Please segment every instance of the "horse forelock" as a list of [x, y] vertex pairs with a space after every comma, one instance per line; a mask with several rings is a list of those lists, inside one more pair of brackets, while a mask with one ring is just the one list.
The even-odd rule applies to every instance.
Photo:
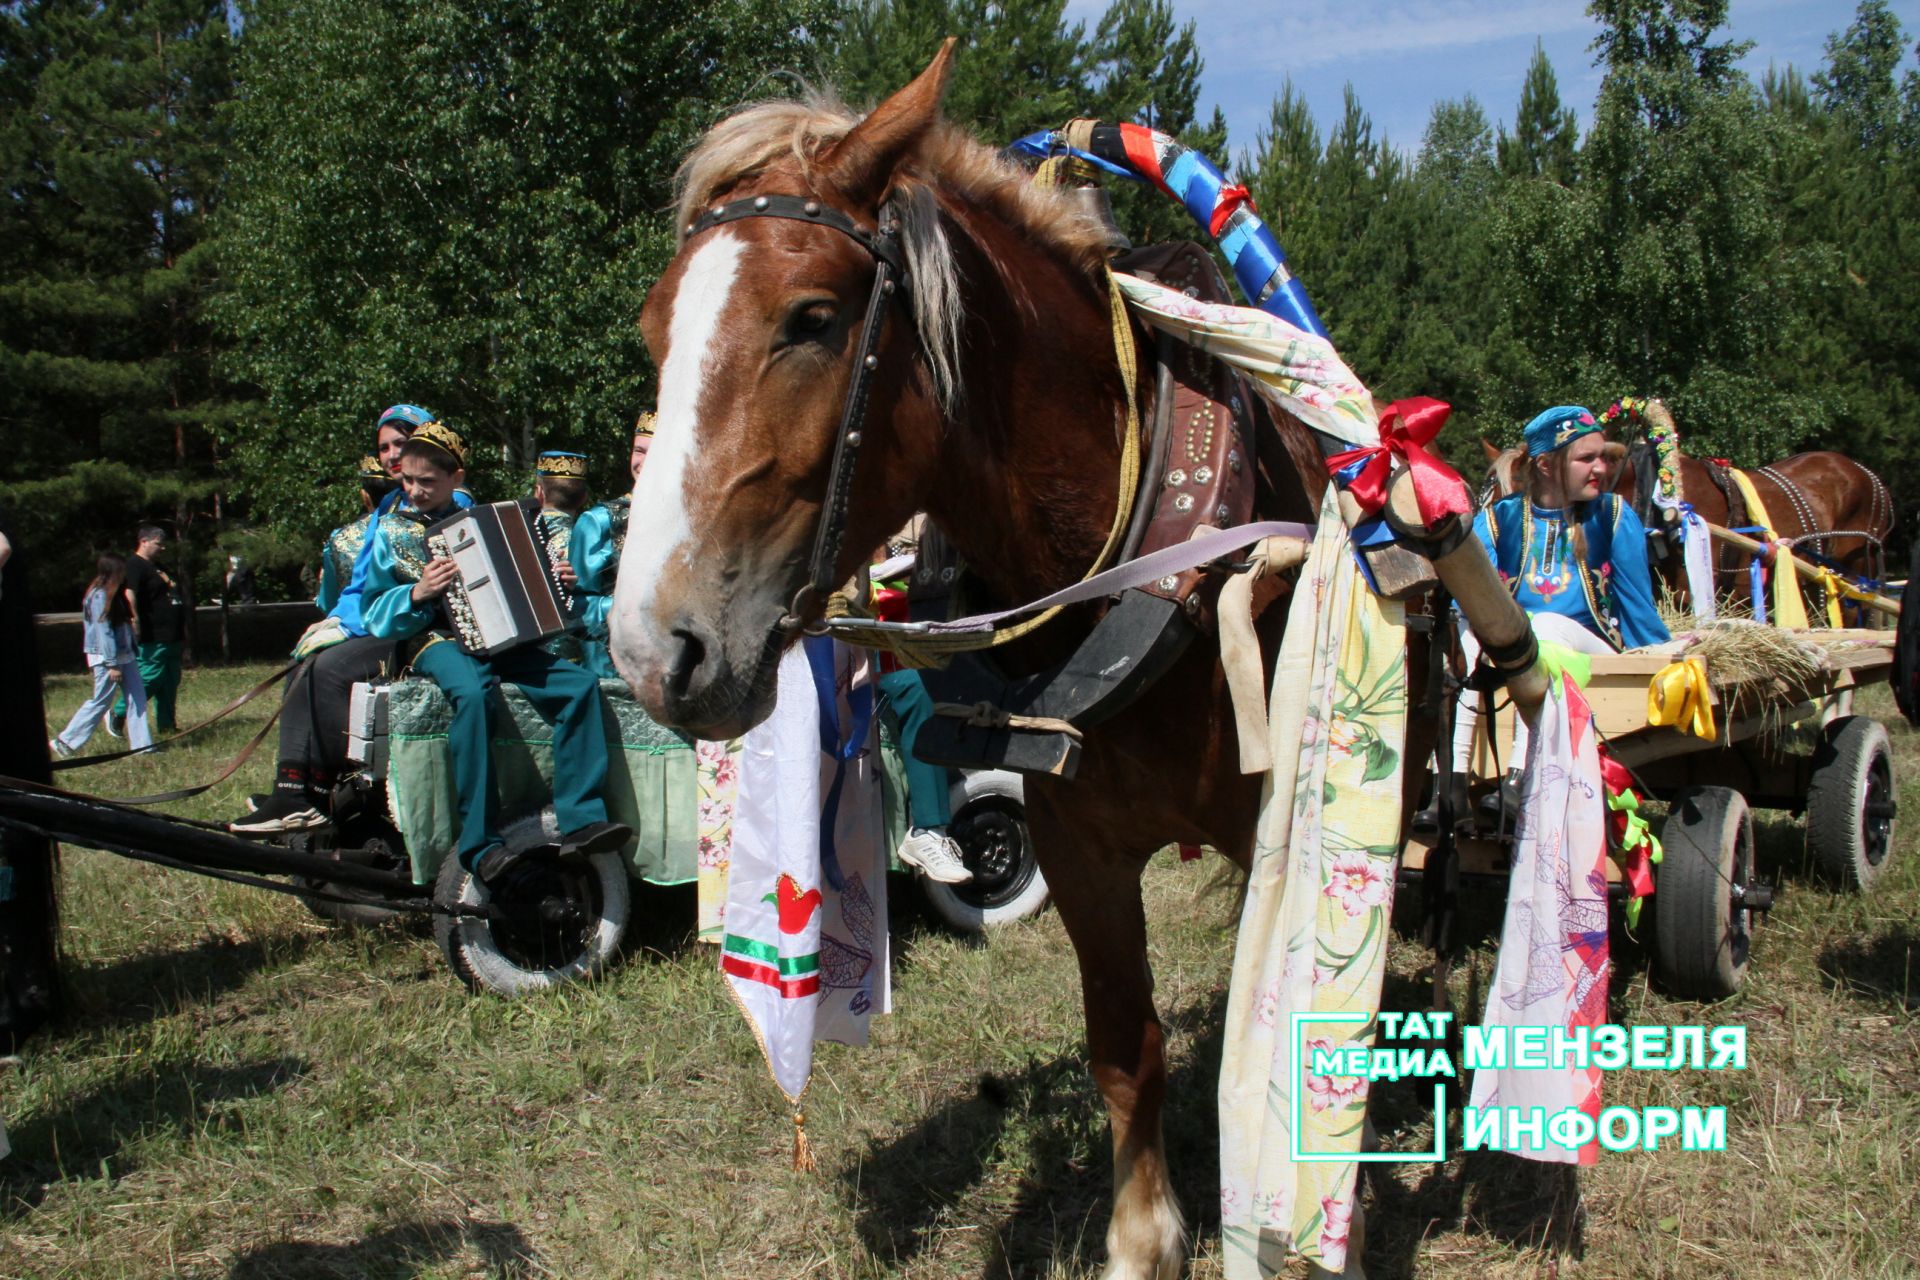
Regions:
[[[927, 132], [894, 176], [892, 191], [900, 210], [908, 290], [917, 335], [941, 409], [951, 415], [960, 398], [964, 279], [942, 215], [941, 192], [989, 212], [1042, 248], [1091, 273], [1106, 258], [1103, 229], [1056, 189], [1036, 186], [1027, 173], [957, 127], [942, 121]], [[824, 195], [820, 161], [863, 119], [829, 92], [809, 91], [800, 99], [767, 101], [748, 106], [714, 126], [687, 157], [677, 173], [676, 223], [681, 237], [702, 212], [740, 184], [787, 165], [813, 194]]]

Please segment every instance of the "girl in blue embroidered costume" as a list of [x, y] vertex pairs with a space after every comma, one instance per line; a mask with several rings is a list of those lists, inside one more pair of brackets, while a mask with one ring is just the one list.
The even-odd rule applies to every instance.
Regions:
[[[1537, 415], [1524, 430], [1528, 459], [1528, 488], [1482, 508], [1473, 528], [1518, 602], [1530, 614], [1539, 640], [1587, 653], [1605, 653], [1663, 643], [1671, 637], [1657, 610], [1647, 558], [1645, 528], [1630, 506], [1608, 491], [1604, 433], [1593, 412], [1579, 406], [1556, 406]], [[1463, 778], [1470, 763], [1478, 698], [1469, 693], [1455, 716], [1455, 775]], [[1512, 760], [1516, 766], [1526, 757], [1527, 733], [1523, 723], [1517, 725]], [[1481, 647], [1469, 631], [1461, 636], [1469, 667], [1477, 663]]]

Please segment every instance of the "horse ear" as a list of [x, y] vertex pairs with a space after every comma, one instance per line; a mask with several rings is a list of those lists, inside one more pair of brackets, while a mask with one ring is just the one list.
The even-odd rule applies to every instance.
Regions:
[[1486, 437], [1481, 436], [1479, 440], [1488, 463], [1491, 464], [1497, 462], [1501, 456], [1502, 450], [1493, 445]]
[[948, 36], [926, 70], [879, 105], [832, 149], [822, 166], [833, 185], [860, 206], [877, 205], [889, 185], [899, 164], [939, 118], [941, 102], [949, 79], [956, 39]]

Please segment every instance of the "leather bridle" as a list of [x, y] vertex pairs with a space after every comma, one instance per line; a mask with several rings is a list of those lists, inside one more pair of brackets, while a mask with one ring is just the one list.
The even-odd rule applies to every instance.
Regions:
[[806, 627], [806, 615], [837, 585], [835, 569], [844, 540], [853, 483], [872, 383], [880, 362], [876, 353], [886, 312], [886, 303], [905, 280], [905, 262], [898, 237], [899, 215], [891, 200], [879, 207], [876, 230], [868, 231], [843, 212], [816, 199], [769, 193], [714, 206], [686, 227], [684, 240], [717, 226], [756, 217], [781, 218], [830, 228], [855, 241], [874, 258], [876, 268], [850, 382], [835, 435], [833, 456], [821, 518], [815, 534], [808, 579], [775, 627], [789, 638]]

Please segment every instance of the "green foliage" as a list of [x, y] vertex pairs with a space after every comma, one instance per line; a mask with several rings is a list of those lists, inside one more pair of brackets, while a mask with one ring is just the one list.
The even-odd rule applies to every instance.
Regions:
[[1065, 22], [1065, 0], [853, 0], [836, 34], [830, 76], [841, 95], [856, 108], [867, 109], [923, 71], [947, 35], [961, 38], [945, 102], [946, 115], [997, 146], [1042, 128], [1057, 127], [1088, 112], [1091, 51], [1084, 24]]
[[1813, 82], [1836, 128], [1868, 148], [1896, 128], [1899, 98], [1893, 74], [1904, 51], [1900, 25], [1884, 0], [1862, 0], [1854, 21], [1845, 32], [1832, 34], [1826, 42], [1827, 66], [1813, 75]]
[[232, 287], [219, 309], [236, 371], [263, 390], [265, 412], [229, 432], [238, 476], [260, 519], [318, 538], [341, 513], [334, 497], [370, 444], [377, 412], [399, 399], [424, 404], [466, 433], [474, 446], [472, 486], [489, 499], [525, 492], [540, 447], [574, 447], [589, 453], [603, 482], [622, 479], [629, 424], [650, 397], [654, 379], [635, 325], [646, 288], [672, 253], [670, 175], [696, 136], [735, 103], [781, 89], [773, 72], [809, 69], [807, 35], [827, 14], [822, 4], [743, 0], [603, 3], [599, 0], [513, 0], [483, 7], [455, 0], [392, 6], [265, 0], [250, 14], [240, 70], [248, 89], [232, 110], [235, 147], [231, 197], [220, 224], [220, 253]]
[[[135, 524], [152, 519], [172, 526], [180, 539], [175, 566], [193, 575], [219, 520], [215, 439], [233, 404], [213, 371], [213, 340], [204, 310], [215, 283], [205, 239], [208, 219], [218, 205], [228, 140], [217, 112], [231, 94], [229, 26], [225, 4], [177, 0], [103, 4], [41, 0], [0, 8], [0, 307], [0, 437], [0, 479], [30, 532], [38, 595], [64, 600], [90, 572], [92, 553], [107, 546], [129, 551]], [[131, 482], [111, 486], [93, 459], [114, 458]]]
[[[1228, 129], [1217, 106], [1204, 122], [1199, 116], [1198, 91], [1202, 65], [1193, 22], [1177, 23], [1170, 0], [1114, 0], [1090, 37], [1083, 23], [1067, 23], [1064, 0], [857, 0], [847, 11], [833, 44], [837, 52], [829, 72], [840, 94], [859, 109], [869, 107], [922, 71], [946, 34], [962, 36], [943, 109], [948, 118], [972, 130], [993, 146], [1082, 117], [1140, 123], [1172, 135], [1225, 167]], [[1155, 191], [1116, 182], [1111, 192], [1117, 222], [1137, 244], [1193, 235], [1190, 218]]]
[[1768, 118], [1750, 84], [1731, 67], [1743, 47], [1712, 40], [1725, 9], [1717, 0], [1597, 0], [1589, 9], [1602, 23], [1595, 45], [1606, 71], [1574, 187], [1518, 180], [1495, 223], [1495, 246], [1507, 284], [1499, 340], [1505, 367], [1491, 397], [1498, 410], [1515, 421], [1551, 400], [1603, 401], [1634, 390], [1666, 397], [1685, 435], [1701, 451], [1777, 457], [1801, 434], [1823, 429], [1823, 400], [1779, 379], [1773, 363], [1791, 326], [1774, 276], [1782, 233], [1780, 211], [1765, 182]]

